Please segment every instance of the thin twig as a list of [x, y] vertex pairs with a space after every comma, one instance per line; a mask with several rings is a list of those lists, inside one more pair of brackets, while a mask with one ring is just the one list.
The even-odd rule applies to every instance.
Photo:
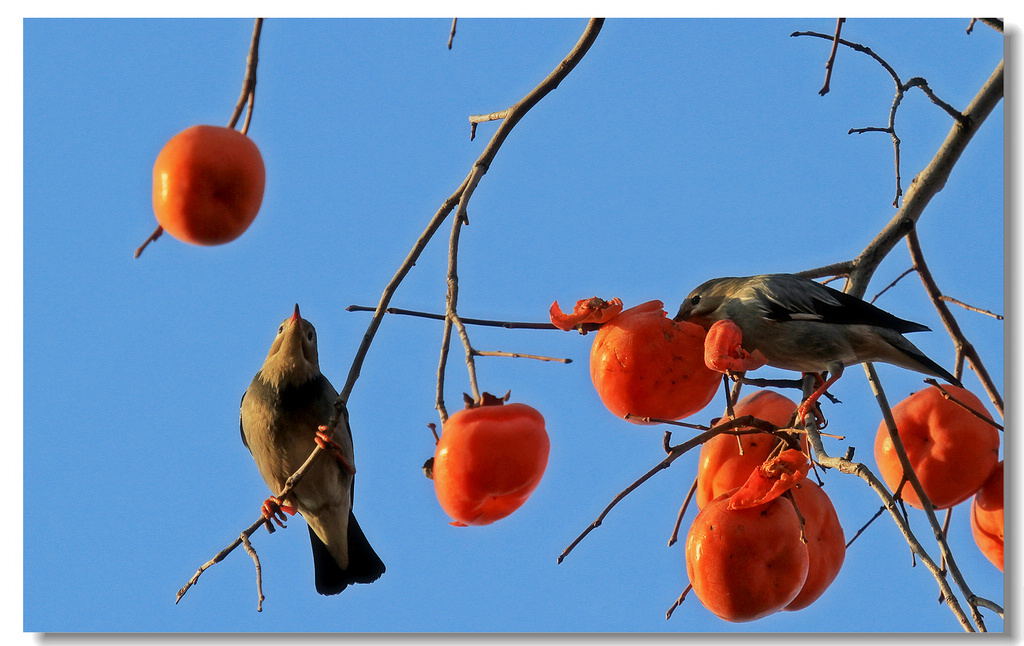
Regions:
[[816, 278], [833, 277], [830, 279], [839, 278], [846, 278], [854, 266], [852, 261], [849, 260], [811, 269], [794, 272], [795, 274], [809, 278]]
[[248, 536], [243, 533], [240, 537], [245, 551], [250, 555], [254, 562], [256, 577], [257, 595], [258, 597], [257, 612], [262, 612], [262, 603], [265, 599], [262, 588], [261, 564], [257, 553], [251, 544]]
[[[1003, 399], [974, 346], [969, 342], [949, 308], [941, 298], [941, 292], [925, 260], [916, 231], [912, 230], [907, 233], [906, 239], [911, 258], [924, 287], [944, 326], [954, 343], [958, 354], [964, 356], [979, 379], [986, 392], [1001, 416], [1003, 416]], [[961, 371], [958, 363], [957, 374]]]
[[968, 123], [968, 119], [961, 113], [948, 103], [938, 97], [930, 87], [925, 79], [921, 77], [913, 77], [907, 81], [904, 87], [906, 89], [917, 87], [936, 105], [946, 112], [949, 116], [965, 125]]
[[665, 424], [678, 426], [691, 429], [705, 431], [711, 428], [707, 426], [674, 420], [654, 418], [647, 416], [638, 416], [627, 412], [622, 418], [626, 420], [635, 420], [641, 423], [648, 424]]
[[[463, 226], [468, 224], [467, 204], [484, 171], [479, 167], [474, 167], [465, 191], [461, 195], [455, 217], [453, 219], [449, 243], [446, 303], [446, 318], [457, 331], [463, 343], [473, 400], [479, 403], [481, 397], [476, 375], [473, 351], [464, 325], [457, 315], [458, 285], [457, 265], [459, 241]], [[450, 327], [446, 324], [442, 342], [442, 363], [446, 360], [450, 339]], [[443, 411], [443, 379], [439, 379], [437, 387], [438, 400]]]
[[950, 296], [942, 295], [938, 298], [943, 301], [952, 303], [973, 312], [989, 316], [998, 320], [1004, 320], [1004, 316], [985, 309], [970, 305]]
[[[856, 43], [842, 39], [838, 39], [838, 43], [865, 54], [871, 57], [883, 67], [890, 75], [894, 80], [897, 86], [900, 86], [899, 78], [894, 69], [883, 59], [879, 56], [869, 47]], [[811, 36], [835, 42], [837, 41], [834, 35], [820, 33], [811, 31], [803, 32], [798, 32], [791, 33], [790, 37]]]
[[879, 298], [887, 291], [893, 287], [901, 280], [906, 276], [913, 272], [915, 268], [912, 266], [904, 271], [889, 284], [875, 295], [869, 302], [873, 304]]
[[[696, 491], [699, 479], [695, 478], [680, 508], [671, 534], [667, 545], [671, 547], [677, 542], [682, 520], [689, 505]], [[737, 438], [741, 437], [737, 435]]]
[[448, 416], [447, 410], [444, 401], [444, 387], [448, 354], [450, 347], [450, 340], [453, 327], [453, 323], [451, 318], [445, 317], [444, 323], [438, 368], [436, 372], [437, 379], [435, 389], [435, 409], [438, 411], [442, 424], [447, 420]]
[[886, 511], [886, 507], [882, 506], [864, 525], [860, 527], [853, 537], [846, 543], [846, 549], [848, 549], [859, 536], [878, 518]]
[[675, 609], [679, 607], [684, 601], [686, 596], [692, 588], [692, 584], [688, 584], [684, 590], [676, 600], [669, 608], [666, 612], [666, 620], [670, 619]]
[[990, 27], [999, 33], [1003, 33], [1004, 29], [1004, 24], [1003, 20], [996, 18], [978, 18], [977, 20]]
[[452, 20], [450, 31], [449, 38], [447, 42], [447, 49], [452, 50], [453, 41], [456, 31], [457, 17]]
[[162, 234], [164, 230], [159, 224], [158, 226], [154, 231], [134, 252], [134, 258], [137, 259], [148, 245], [152, 242], [156, 241]]
[[490, 121], [506, 119], [510, 111], [507, 109], [484, 115], [470, 115], [469, 120], [471, 126], [470, 141], [475, 140], [476, 129], [478, 124]]
[[[464, 317], [460, 317], [464, 324], [469, 325], [496, 327], [511, 329], [559, 330], [552, 323], [535, 322], [516, 322]], [[444, 321], [446, 317], [442, 314], [388, 307], [384, 310], [386, 314], [402, 315]], [[351, 305], [346, 307], [346, 311], [357, 312], [372, 312], [377, 308], [358, 305]]]
[[[948, 536], [948, 532], [951, 520], [952, 508], [946, 508], [941, 531], [944, 537]], [[945, 577], [946, 567], [945, 556], [941, 554], [940, 563], [940, 571]], [[938, 600], [940, 604], [944, 601], [944, 596], [940, 593]]]
[[263, 19], [258, 17], [255, 22], [246, 65], [246, 71], [241, 92], [227, 127], [234, 128], [238, 121], [244, 108], [248, 105], [248, 113], [241, 132], [246, 135], [251, 117], [254, 101], [257, 78], [256, 74], [258, 61], [258, 51]]
[[572, 363], [572, 358], [561, 358], [521, 353], [497, 351], [480, 351], [475, 349], [472, 351], [474, 356], [508, 357], [511, 358], [524, 358], [538, 360], [548, 362], [557, 362], [565, 364]]
[[945, 399], [952, 401], [970, 413], [975, 417], [989, 424], [1001, 432], [1005, 430], [1004, 426], [994, 421], [982, 411], [977, 410], [964, 402], [949, 392], [944, 384], [941, 384], [936, 380], [932, 378], [927, 378], [923, 380], [928, 384], [937, 388]]
[[846, 18], [838, 18], [835, 31], [832, 48], [826, 66], [826, 75], [823, 86], [819, 91], [819, 95], [823, 96], [828, 93], [834, 64], [837, 52], [843, 23], [845, 22]]

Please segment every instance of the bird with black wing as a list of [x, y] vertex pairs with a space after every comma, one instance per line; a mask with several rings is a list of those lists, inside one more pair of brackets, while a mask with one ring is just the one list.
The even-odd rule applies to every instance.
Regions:
[[241, 401], [240, 425], [242, 440], [251, 453], [262, 477], [273, 493], [281, 492], [286, 481], [305, 461], [318, 444], [328, 449], [330, 455], [317, 460], [283, 501], [272, 495], [263, 505], [263, 516], [280, 524], [285, 512], [302, 514], [308, 525], [313, 552], [316, 590], [323, 595], [338, 594], [352, 583], [372, 583], [384, 573], [385, 566], [366, 539], [353, 514], [354, 459], [352, 438], [346, 409], [342, 409], [333, 438], [322, 430], [331, 418], [338, 395], [319, 367], [315, 329], [310, 322], [301, 318], [297, 303], [293, 314], [281, 324], [261, 369], [254, 377]]
[[790, 274], [766, 274], [749, 277], [726, 277], [709, 280], [696, 288], [684, 300], [674, 320], [693, 322], [707, 329], [720, 320], [731, 320], [742, 332], [741, 346], [749, 352], [759, 351], [771, 367], [817, 374], [828, 372], [829, 378], [801, 405], [798, 420], [802, 418], [819, 397], [842, 375], [845, 367], [866, 362], [883, 362], [943, 379], [960, 387], [960, 381], [903, 337], [905, 333], [930, 330], [926, 326], [897, 317], [865, 301], [802, 276]]

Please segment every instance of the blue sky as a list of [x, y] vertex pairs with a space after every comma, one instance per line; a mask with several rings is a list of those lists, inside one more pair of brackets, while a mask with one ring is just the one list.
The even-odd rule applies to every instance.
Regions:
[[[474, 347], [573, 358], [569, 365], [503, 358], [477, 359], [481, 388], [535, 406], [546, 418], [552, 450], [545, 478], [523, 509], [489, 527], [451, 528], [419, 466], [430, 456], [441, 323], [395, 316], [384, 319], [349, 401], [358, 466], [355, 515], [389, 570], [379, 581], [324, 598], [314, 592], [307, 531], [296, 517], [286, 531], [253, 536], [263, 564], [264, 610], [257, 614], [252, 561], [240, 550], [209, 570], [177, 606], [173, 597], [194, 571], [254, 521], [267, 491], [238, 435], [238, 401], [295, 302], [318, 329], [321, 369], [340, 389], [371, 315], [344, 311], [349, 304], [373, 305], [430, 218], [465, 177], [497, 126], [484, 123], [470, 142], [467, 116], [505, 109], [539, 83], [576, 43], [587, 21], [460, 19], [452, 51], [446, 48], [450, 19], [267, 20], [263, 28], [252, 136], [267, 163], [267, 188], [260, 214], [246, 234], [229, 245], [201, 249], [164, 236], [135, 261], [131, 253], [155, 227], [150, 198], [151, 164], [165, 141], [191, 124], [227, 124], [241, 85], [253, 20], [27, 20], [24, 24], [24, 631], [657, 632], [958, 631], [930, 573], [912, 558], [891, 520], [884, 516], [852, 545], [837, 581], [812, 607], [746, 624], [724, 623], [690, 597], [667, 622], [663, 614], [687, 584], [682, 544], [666, 546], [679, 506], [695, 474], [696, 454], [681, 459], [624, 500], [559, 566], [555, 559], [619, 491], [662, 459], [662, 428], [631, 425], [604, 410], [589, 379], [590, 335], [470, 328]], [[887, 134], [848, 135], [849, 128], [885, 125], [895, 89], [882, 67], [862, 54], [840, 49], [829, 94], [818, 96], [830, 43], [789, 33], [834, 30], [834, 18], [763, 20], [610, 19], [579, 67], [514, 128], [472, 198], [459, 256], [460, 314], [471, 317], [544, 322], [553, 299], [565, 307], [590, 295], [622, 298], [627, 307], [658, 298], [672, 314], [692, 287], [714, 276], [796, 271], [854, 258], [893, 215], [893, 148]], [[944, 292], [978, 307], [1004, 312], [1003, 105], [999, 104], [924, 214], [917, 229], [933, 273]], [[842, 34], [883, 56], [904, 79], [922, 75], [942, 99], [963, 109], [1002, 58], [1002, 36], [982, 25], [966, 36], [967, 20], [849, 20]], [[844, 403], [826, 407], [834, 455], [851, 445], [870, 467], [879, 414], [861, 369], [851, 368], [833, 391]], [[904, 190], [948, 134], [952, 121], [919, 92], [909, 92], [897, 116]], [[912, 338], [930, 357], [950, 368], [955, 351], [915, 276], [910, 276], [879, 299], [880, 307], [933, 328]], [[443, 312], [448, 231], [447, 221], [391, 301], [395, 307]], [[979, 552], [970, 536], [967, 505], [955, 508], [949, 541], [974, 592], [1003, 603], [1003, 577]], [[879, 508], [879, 499], [858, 479], [829, 471], [824, 478], [848, 538]], [[954, 313], [1002, 389], [1004, 323], [957, 308]], [[445, 390], [450, 411], [469, 387], [460, 346], [453, 345]], [[920, 375], [879, 365], [891, 402], [923, 386]], [[883, 262], [867, 293], [872, 296], [910, 266], [902, 243]], [[705, 423], [722, 413], [722, 395], [689, 421]], [[931, 535], [922, 513], [913, 511], [912, 525], [922, 540]], [[984, 398], [976, 377], [969, 373], [964, 384]], [[987, 612], [989, 629], [1002, 630], [1002, 620]]]

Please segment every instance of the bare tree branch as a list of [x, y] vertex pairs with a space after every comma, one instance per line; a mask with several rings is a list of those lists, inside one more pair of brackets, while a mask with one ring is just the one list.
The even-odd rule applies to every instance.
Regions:
[[880, 263], [898, 241], [910, 232], [929, 202], [944, 186], [953, 168], [966, 146], [1003, 96], [1003, 62], [1001, 61], [963, 114], [969, 119], [968, 125], [956, 122], [931, 162], [915, 177], [899, 209], [884, 228], [853, 262], [846, 291], [854, 296], [863, 297], [869, 281]]
[[[261, 572], [259, 561], [254, 549], [249, 542], [249, 538], [261, 527], [267, 527], [269, 533], [275, 531], [271, 521], [261, 515], [259, 519], [247, 528], [230, 544], [210, 560], [202, 565], [187, 583], [177, 593], [175, 603], [177, 603], [198, 580], [205, 570], [221, 561], [236, 548], [240, 545], [246, 544], [246, 549], [253, 558], [256, 564], [257, 581], [259, 602], [258, 610], [261, 610], [264, 598], [262, 593]], [[279, 500], [284, 500], [302, 479], [314, 463], [327, 449], [318, 444], [301, 466], [286, 481], [283, 488], [276, 496]]]
[[516, 124], [541, 99], [556, 88], [560, 83], [575, 67], [587, 52], [600, 32], [604, 19], [595, 18], [590, 20], [581, 38], [570, 52], [548, 77], [509, 110], [509, 115], [503, 121], [483, 152], [475, 163], [474, 168], [456, 191], [445, 202], [432, 219], [395, 275], [384, 290], [377, 308], [354, 358], [346, 383], [339, 396], [343, 402], [347, 401], [355, 382], [358, 378], [362, 364], [392, 296], [401, 282], [414, 265], [420, 254], [441, 223], [459, 202], [474, 176], [479, 181], [475, 168], [481, 168], [479, 176], [486, 172], [502, 144]]
[[[950, 608], [965, 631], [974, 632], [974, 629], [945, 578], [941, 576], [940, 569], [911, 530], [908, 520], [899, 510], [896, 502], [885, 486], [863, 463], [854, 463], [849, 456], [839, 458], [829, 456], [825, 450], [813, 416], [808, 416], [805, 420], [809, 445], [813, 452], [813, 460], [824, 468], [833, 468], [842, 473], [855, 475], [863, 479], [882, 500], [884, 506], [889, 512], [914, 554], [919, 557], [938, 582], [940, 589]], [[808, 395], [816, 385], [813, 379], [806, 379], [805, 391]], [[872, 379], [868, 373], [873, 389], [878, 383]], [[865, 369], [873, 371], [869, 364], [865, 364]], [[891, 418], [891, 412], [887, 415]]]
[[[942, 299], [940, 291], [925, 261], [916, 232], [912, 230], [907, 234], [907, 242], [912, 260], [926, 291], [941, 319], [945, 328], [955, 344], [958, 356], [965, 356], [999, 412], [1003, 416], [1003, 399], [974, 346], [969, 342], [952, 313]], [[957, 373], [961, 371], [958, 364]]]

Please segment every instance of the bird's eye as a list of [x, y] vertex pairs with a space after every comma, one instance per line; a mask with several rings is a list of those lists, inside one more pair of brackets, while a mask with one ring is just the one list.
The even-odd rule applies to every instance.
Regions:
[[311, 331], [307, 333], [307, 340], [312, 341], [313, 341], [314, 335], [315, 334]]
[[279, 327], [278, 334], [279, 334], [283, 332], [284, 328], [284, 324], [283, 324]]
[[700, 295], [695, 295], [691, 297], [690, 302], [691, 305], [695, 306], [699, 303], [701, 299]]

